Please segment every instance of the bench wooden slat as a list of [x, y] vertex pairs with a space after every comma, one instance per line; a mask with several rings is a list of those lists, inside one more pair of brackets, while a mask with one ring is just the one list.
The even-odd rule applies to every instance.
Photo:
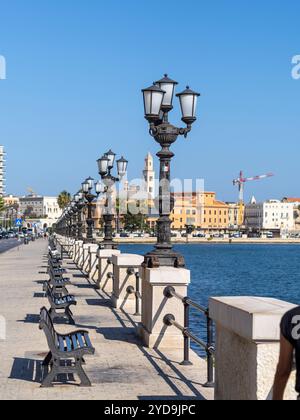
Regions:
[[71, 352], [72, 350], [72, 344], [70, 339], [67, 335], [65, 338], [64, 336], [67, 347], [67, 351]]
[[84, 336], [87, 347], [92, 347], [91, 341], [90, 340], [89, 335], [88, 333], [84, 333]]
[[71, 337], [73, 345], [74, 350], [77, 350], [78, 348], [77, 338], [74, 333]]
[[80, 334], [77, 334], [77, 338], [81, 348], [84, 348], [85, 346], [83, 340], [82, 334], [78, 333]]
[[65, 350], [65, 344], [63, 338], [60, 336], [58, 336], [59, 344], [59, 350], [62, 352], [66, 351]]

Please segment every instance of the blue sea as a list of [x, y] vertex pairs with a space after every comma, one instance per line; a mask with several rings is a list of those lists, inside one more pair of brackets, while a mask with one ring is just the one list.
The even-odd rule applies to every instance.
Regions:
[[[300, 305], [300, 245], [282, 245], [244, 244], [240, 245], [206, 244], [177, 245], [175, 249], [185, 256], [187, 268], [192, 271], [192, 280], [189, 290], [189, 297], [198, 303], [206, 307], [211, 296], [256, 296], [277, 298]], [[205, 324], [203, 317], [193, 310], [191, 316], [191, 327], [194, 333], [205, 339]], [[139, 254], [144, 255], [153, 248], [153, 246], [139, 245], [127, 245], [121, 247], [122, 252]]]

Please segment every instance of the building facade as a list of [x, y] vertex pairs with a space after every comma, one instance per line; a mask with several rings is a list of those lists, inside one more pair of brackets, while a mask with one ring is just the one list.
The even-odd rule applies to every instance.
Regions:
[[14, 207], [15, 209], [19, 209], [20, 205], [20, 201], [19, 198], [12, 195], [8, 195], [10, 196], [6, 196], [2, 199], [4, 199], [4, 203], [6, 207]]
[[58, 204], [57, 197], [49, 197], [35, 196], [31, 195], [29, 196], [23, 197], [19, 199], [20, 203], [19, 212], [26, 218], [38, 218], [47, 219], [47, 217], [50, 221], [57, 220], [61, 216], [62, 212]]
[[282, 201], [285, 203], [289, 203], [293, 204], [294, 208], [294, 227], [295, 231], [300, 231], [300, 198], [284, 198]]
[[246, 228], [254, 230], [271, 231], [293, 231], [295, 226], [294, 219], [294, 203], [288, 203], [277, 200], [271, 200], [266, 202], [258, 203], [253, 203], [245, 205], [245, 224]]
[[5, 195], [5, 152], [4, 147], [0, 145], [0, 197], [4, 197]]
[[174, 209], [171, 216], [172, 220], [172, 229], [177, 230], [182, 230], [186, 228], [186, 226], [194, 226], [195, 229], [207, 231], [218, 231], [227, 230], [229, 227], [229, 205], [216, 199], [216, 193], [212, 192], [200, 192], [198, 193], [173, 193], [174, 201]]

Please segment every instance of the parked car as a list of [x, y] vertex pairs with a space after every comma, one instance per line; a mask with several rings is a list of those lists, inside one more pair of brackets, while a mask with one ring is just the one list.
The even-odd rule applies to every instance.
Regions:
[[120, 233], [120, 238], [129, 238], [130, 237], [128, 233], [122, 232], [124, 233]]

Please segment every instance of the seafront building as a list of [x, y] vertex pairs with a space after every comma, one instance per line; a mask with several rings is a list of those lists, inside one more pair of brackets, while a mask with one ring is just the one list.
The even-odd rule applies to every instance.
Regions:
[[244, 204], [227, 202], [229, 203], [225, 203], [228, 205], [228, 215], [229, 229], [236, 230], [240, 228], [243, 224], [244, 220]]
[[57, 197], [40, 196], [32, 195], [21, 197], [19, 200], [20, 203], [19, 208], [19, 212], [26, 222], [27, 227], [31, 227], [32, 224], [39, 224], [43, 228], [51, 227], [58, 220], [62, 213], [62, 211], [59, 207]]
[[19, 209], [20, 203], [20, 201], [18, 197], [12, 195], [8, 195], [3, 198], [5, 206], [6, 207], [10, 208], [12, 207], [16, 209]]
[[289, 198], [287, 197], [282, 200], [285, 203], [292, 203], [294, 207], [294, 230], [298, 232], [300, 231], [300, 198]]
[[255, 203], [252, 199], [252, 203], [245, 205], [245, 227], [251, 230], [258, 231], [285, 232], [283, 231], [289, 232], [293, 231], [295, 227], [294, 216], [294, 203], [285, 202], [278, 200], [270, 200], [265, 202]]
[[215, 192], [191, 192], [187, 193], [173, 193], [174, 201], [174, 209], [171, 216], [172, 222], [172, 229], [177, 230], [181, 230], [185, 229], [187, 225], [199, 230], [210, 231], [214, 231], [227, 230], [229, 227], [229, 205], [221, 201], [217, 200]]
[[4, 146], [1, 146], [0, 144], [0, 197], [4, 197], [5, 195], [5, 153]]

